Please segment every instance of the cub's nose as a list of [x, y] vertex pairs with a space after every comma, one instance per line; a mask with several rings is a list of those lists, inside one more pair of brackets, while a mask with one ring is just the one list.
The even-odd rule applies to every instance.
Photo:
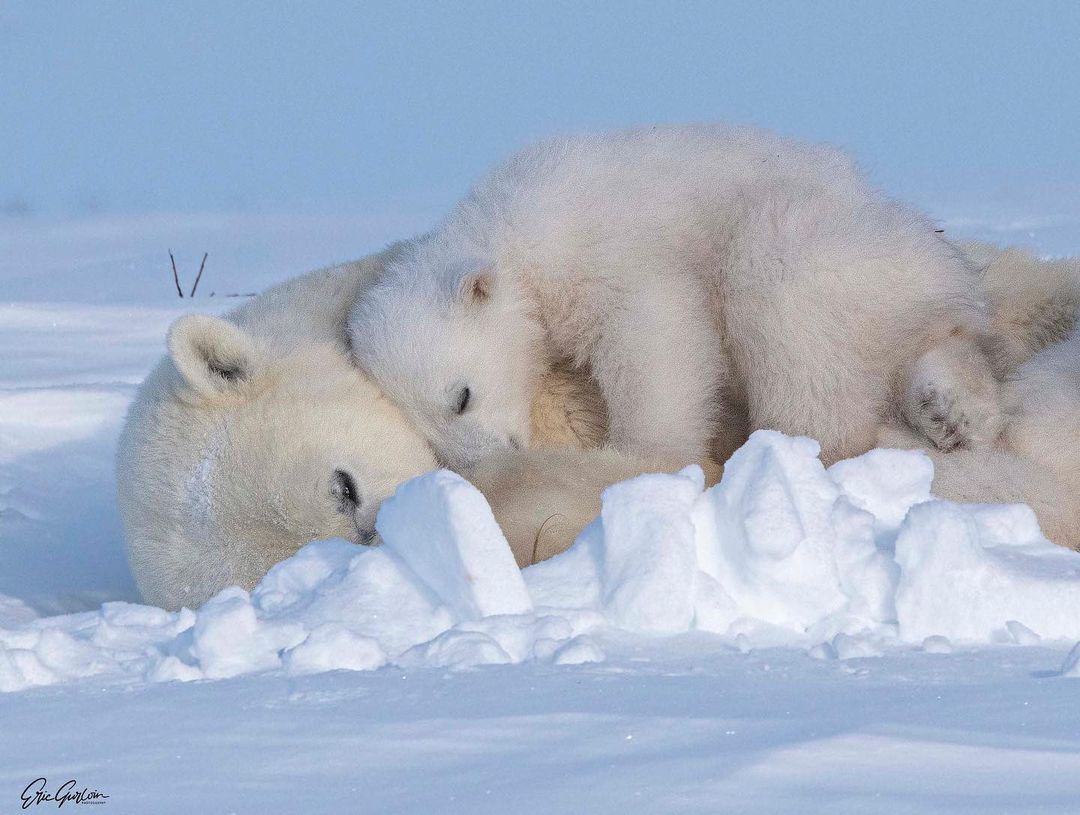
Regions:
[[371, 546], [379, 544], [379, 536], [376, 530], [370, 529], [360, 529], [358, 532], [359, 544], [366, 546]]

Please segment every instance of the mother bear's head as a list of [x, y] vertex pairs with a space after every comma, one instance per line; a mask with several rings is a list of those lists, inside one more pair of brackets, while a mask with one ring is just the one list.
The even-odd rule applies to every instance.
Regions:
[[168, 333], [169, 354], [148, 377], [131, 409], [119, 447], [118, 488], [132, 571], [145, 600], [170, 608], [201, 603], [220, 587], [235, 584], [251, 588], [271, 565], [291, 555], [303, 542], [336, 536], [359, 543], [372, 542], [376, 509], [401, 482], [437, 466], [429, 447], [388, 400], [332, 345], [316, 344], [279, 353], [240, 326], [220, 318], [192, 315], [177, 320]]
[[138, 390], [120, 439], [117, 463], [118, 496], [131, 568], [144, 600], [169, 608], [199, 604], [227, 585], [254, 586], [268, 568], [311, 540], [334, 536], [365, 543], [373, 527], [375, 509], [401, 482], [437, 466], [429, 447], [390, 401], [349, 362], [344, 325], [346, 313], [360, 287], [368, 284], [397, 249], [393, 248], [363, 260], [308, 274], [273, 288], [223, 318], [192, 314], [175, 321], [168, 334], [168, 352]]

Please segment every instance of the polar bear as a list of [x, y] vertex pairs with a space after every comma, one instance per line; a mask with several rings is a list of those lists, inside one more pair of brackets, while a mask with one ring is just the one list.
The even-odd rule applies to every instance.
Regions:
[[984, 341], [990, 327], [976, 272], [923, 216], [874, 192], [842, 152], [792, 141], [757, 129], [715, 125], [653, 128], [547, 140], [516, 154], [479, 182], [436, 229], [395, 258], [377, 283], [362, 293], [349, 319], [355, 360], [410, 416], [449, 467], [466, 467], [496, 449], [529, 444], [529, 404], [550, 359], [570, 359], [593, 374], [608, 406], [611, 444], [624, 451], [684, 463], [702, 459], [717, 428], [744, 411], [751, 429], [770, 428], [817, 439], [828, 462], [867, 451], [894, 407], [941, 449], [993, 443], [1001, 429], [1000, 391]]
[[[401, 481], [430, 469], [434, 463], [427, 446], [369, 382], [346, 365], [337, 364], [345, 339], [333, 310], [344, 312], [360, 285], [388, 254], [305, 277], [270, 290], [223, 320], [195, 315], [179, 319], [168, 333], [169, 354], [146, 378], [130, 408], [118, 449], [118, 496], [132, 571], [141, 594], [149, 602], [171, 608], [200, 602], [228, 584], [252, 586], [270, 566], [294, 552], [297, 540], [308, 536], [357, 538], [348, 510], [351, 501], [362, 514], [365, 503], [386, 498]], [[281, 421], [285, 404], [290, 421]]]
[[[270, 567], [313, 539], [338, 537], [361, 543], [372, 543], [376, 508], [403, 481], [438, 467], [430, 447], [400, 412], [351, 362], [346, 346], [345, 313], [359, 290], [401, 247], [359, 261], [310, 274], [271, 289], [224, 319], [198, 315], [182, 317], [169, 329], [168, 354], [149, 375], [132, 403], [117, 451], [118, 496], [132, 572], [144, 600], [169, 608], [199, 604], [227, 585], [252, 588]], [[470, 476], [493, 496], [496, 515], [521, 566], [565, 548], [597, 510], [600, 488], [648, 469], [648, 464], [594, 448], [604, 443], [606, 420], [594, 387], [584, 378], [556, 369], [546, 379], [533, 407], [533, 437], [543, 449], [516, 452]], [[508, 479], [524, 473], [552, 473], [546, 488], [522, 502]]]
[[[171, 608], [197, 605], [228, 585], [254, 586], [269, 567], [314, 538], [343, 537], [359, 542], [370, 539], [374, 509], [401, 481], [437, 466], [434, 454], [404, 416], [348, 360], [346, 315], [355, 297], [402, 249], [399, 245], [377, 256], [308, 275], [273, 288], [225, 318], [181, 317], [169, 333], [169, 354], [146, 379], [131, 408], [118, 451], [119, 500], [132, 570], [145, 601]], [[532, 409], [532, 442], [551, 449], [505, 450], [485, 458], [465, 474], [484, 491], [521, 567], [563, 551], [597, 514], [601, 488], [656, 466], [601, 446], [607, 433], [604, 406], [593, 383], [579, 374], [556, 368], [541, 387]], [[1012, 432], [1027, 459], [1005, 452], [936, 454], [938, 493], [959, 500], [1011, 500], [1031, 502], [1053, 541], [1077, 545], [1079, 524], [1070, 524], [1080, 484], [1067, 481], [1067, 462], [1055, 471], [1042, 462], [1063, 459], [1080, 439], [1080, 427], [1074, 425], [1067, 438], [1041, 432], [1042, 413], [1016, 405], [1030, 438]], [[1078, 269], [1024, 255], [968, 247], [984, 259], [986, 288], [1019, 364], [1072, 327], [1062, 315], [1076, 308]], [[716, 442], [719, 461], [745, 439], [745, 429]], [[885, 443], [920, 447], [921, 440], [898, 429]], [[1051, 438], [1050, 453], [1033, 442]], [[1039, 405], [1038, 387], [1034, 397], [1016, 396]]]

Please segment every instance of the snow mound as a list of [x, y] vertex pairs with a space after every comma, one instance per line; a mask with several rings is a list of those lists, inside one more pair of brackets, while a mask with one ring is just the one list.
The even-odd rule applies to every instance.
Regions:
[[[620, 631], [656, 636], [698, 630], [719, 634], [741, 649], [778, 645], [804, 649], [813, 657], [835, 659], [878, 656], [887, 648], [915, 647], [945, 653], [957, 644], [1075, 642], [1080, 635], [1080, 555], [1051, 545], [1040, 533], [1033, 513], [1025, 506], [957, 505], [931, 496], [932, 464], [923, 453], [879, 450], [825, 469], [814, 441], [762, 430], [730, 459], [721, 483], [706, 491], [701, 470], [693, 466], [673, 475], [645, 475], [607, 488], [601, 513], [568, 552], [520, 572], [483, 496], [464, 479], [443, 470], [403, 484], [377, 518], [385, 546], [370, 550], [341, 541], [314, 542], [272, 569], [254, 591], [227, 588], [199, 609], [175, 612], [125, 603], [108, 603], [95, 612], [41, 619], [14, 603], [0, 604], [0, 691], [92, 678], [133, 681], [190, 681], [277, 670], [295, 674], [334, 670], [371, 670], [382, 666], [459, 668], [537, 660], [560, 665], [604, 661], [604, 633]], [[1062, 674], [1080, 675], [1074, 655], [1065, 661]]]
[[425, 584], [433, 589], [459, 619], [469, 619], [502, 614], [526, 614], [532, 610], [532, 603], [514, 558], [485, 498], [464, 479], [448, 471], [440, 471], [405, 483], [380, 509], [376, 525], [387, 548], [409, 567]]

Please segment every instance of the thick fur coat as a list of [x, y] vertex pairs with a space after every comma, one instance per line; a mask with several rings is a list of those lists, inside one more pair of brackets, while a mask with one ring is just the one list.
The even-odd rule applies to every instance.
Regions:
[[[223, 319], [194, 315], [181, 318], [170, 329], [167, 355], [144, 381], [129, 411], [119, 445], [117, 463], [118, 497], [131, 569], [144, 600], [169, 608], [199, 604], [229, 584], [252, 588], [270, 567], [312, 540], [335, 537], [371, 544], [377, 507], [403, 481], [439, 466], [429, 445], [400, 412], [350, 361], [346, 341], [346, 313], [357, 293], [398, 249], [304, 276], [271, 289]], [[644, 463], [597, 454], [596, 462], [567, 460], [569, 448], [598, 448], [607, 433], [603, 407], [587, 378], [553, 369], [540, 389], [532, 409], [533, 441], [565, 452], [520, 451], [516, 458], [472, 476], [479, 486], [499, 493], [495, 513], [522, 565], [535, 555], [538, 512], [563, 513], [572, 521], [546, 530], [546, 555], [565, 547], [596, 508], [600, 487], [643, 471]], [[526, 467], [534, 474], [551, 473], [558, 486], [525, 501], [508, 489], [506, 474]], [[578, 472], [576, 481], [555, 471]]]
[[482, 179], [435, 230], [394, 257], [380, 281], [362, 293], [349, 319], [355, 359], [405, 411], [449, 466], [467, 466], [495, 450], [529, 444], [528, 407], [552, 359], [567, 359], [592, 373], [607, 404], [611, 445], [625, 452], [680, 464], [703, 460], [713, 439], [730, 421], [814, 437], [828, 462], [866, 451], [897, 412], [941, 449], [990, 444], [1001, 430], [1000, 390], [984, 346], [991, 326], [977, 271], [922, 215], [875, 192], [843, 153], [749, 128], [710, 126], [652, 128], [544, 141], [517, 154]]
[[[375, 509], [403, 480], [438, 466], [434, 454], [411, 422], [350, 362], [345, 323], [351, 303], [401, 247], [360, 261], [309, 274], [269, 290], [225, 318], [181, 317], [169, 334], [169, 354], [149, 376], [132, 404], [118, 452], [119, 501], [133, 573], [145, 601], [171, 608], [199, 604], [227, 585], [254, 586], [270, 567], [313, 539], [339, 536], [361, 543], [370, 539]], [[1075, 262], [1046, 262], [1023, 253], [967, 247], [980, 261], [1003, 343], [1017, 349], [1007, 393], [1010, 415], [1004, 447], [986, 451], [932, 452], [937, 469], [935, 491], [953, 500], [1029, 502], [1052, 540], [1080, 548], [1080, 470], [1072, 453], [1080, 443], [1080, 339], [1062, 345], [1074, 321], [1061, 316], [1076, 304], [1080, 269]], [[562, 552], [598, 511], [600, 491], [609, 484], [653, 468], [656, 464], [604, 448], [607, 426], [604, 403], [595, 384], [584, 374], [557, 365], [539, 389], [530, 411], [534, 448], [493, 453], [465, 472], [487, 496], [521, 566]], [[891, 425], [880, 441], [896, 446], [925, 446], [918, 435]], [[746, 437], [734, 422], [717, 447], [719, 461]]]

